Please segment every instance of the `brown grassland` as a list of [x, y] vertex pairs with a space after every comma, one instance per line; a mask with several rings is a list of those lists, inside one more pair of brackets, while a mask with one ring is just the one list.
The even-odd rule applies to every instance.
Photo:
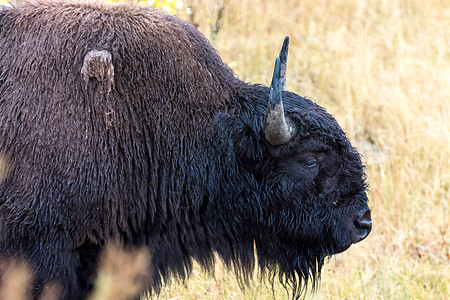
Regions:
[[[309, 291], [303, 296], [308, 299], [448, 299], [450, 291], [450, 50], [450, 4], [444, 0], [286, 0], [282, 1], [246, 0], [192, 0], [183, 2], [177, 14], [195, 23], [210, 40], [225, 62], [245, 81], [269, 84], [274, 61], [285, 35], [290, 35], [291, 41], [287, 73], [288, 89], [315, 100], [335, 117], [364, 156], [370, 187], [369, 197], [374, 226], [368, 238], [329, 260], [324, 267], [320, 287], [313, 294]], [[171, 281], [154, 299], [284, 299], [289, 297], [282, 286], [277, 283], [273, 287], [268, 283], [260, 280], [256, 272], [254, 281], [241, 287], [232, 273], [218, 263], [214, 274], [208, 274], [196, 266], [190, 279], [185, 282]], [[91, 299], [110, 299], [105, 284], [115, 287], [135, 287], [124, 280], [112, 278], [121, 272], [141, 271], [138, 254], [134, 260], [117, 260], [130, 263], [99, 278], [99, 287]], [[7, 167], [0, 165], [0, 179]], [[115, 291], [113, 295], [119, 298], [120, 292]]]

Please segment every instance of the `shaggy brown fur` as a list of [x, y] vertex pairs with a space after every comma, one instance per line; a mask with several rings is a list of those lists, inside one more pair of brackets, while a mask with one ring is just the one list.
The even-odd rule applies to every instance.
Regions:
[[[112, 239], [126, 246], [145, 245], [153, 255], [151, 289], [158, 289], [162, 280], [174, 275], [184, 278], [189, 274], [194, 258], [207, 268], [212, 268], [215, 251], [245, 279], [251, 274], [255, 259], [253, 251], [255, 241], [262, 270], [275, 273], [294, 287], [294, 296], [300, 290], [301, 284], [316, 276], [326, 256], [344, 250], [359, 239], [355, 237], [354, 220], [367, 210], [363, 168], [360, 159], [333, 118], [317, 105], [297, 95], [285, 92], [285, 109], [300, 131], [287, 145], [274, 147], [266, 142], [261, 132], [269, 92], [267, 87], [242, 83], [221, 60], [205, 38], [191, 25], [155, 9], [123, 5], [42, 1], [21, 3], [0, 10], [0, 151], [11, 163], [7, 178], [0, 185], [0, 254], [28, 260], [37, 271], [33, 294], [37, 297], [46, 283], [56, 280], [62, 288], [62, 299], [83, 299], [91, 288], [100, 249]], [[310, 163], [313, 152], [317, 164]]]

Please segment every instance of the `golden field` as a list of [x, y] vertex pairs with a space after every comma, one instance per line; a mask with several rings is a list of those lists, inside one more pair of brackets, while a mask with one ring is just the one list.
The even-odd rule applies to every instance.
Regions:
[[[369, 196], [374, 228], [368, 238], [329, 260], [323, 269], [321, 284], [315, 292], [304, 293], [305, 299], [448, 299], [450, 292], [450, 12], [448, 1], [422, 0], [381, 0], [373, 1], [351, 0], [287, 0], [283, 1], [239, 0], [184, 0], [169, 8], [184, 18], [196, 24], [218, 51], [222, 58], [242, 80], [251, 82], [269, 84], [273, 69], [273, 62], [280, 49], [284, 36], [289, 35], [291, 40], [287, 73], [288, 89], [299, 94], [315, 100], [335, 117], [364, 156], [370, 188]], [[254, 281], [241, 287], [232, 273], [218, 263], [214, 274], [208, 274], [196, 267], [188, 282], [170, 282], [155, 299], [287, 299], [289, 296], [281, 285], [261, 282], [256, 273]], [[91, 299], [109, 299], [98, 291]], [[0, 179], [7, 167], [0, 164]]]

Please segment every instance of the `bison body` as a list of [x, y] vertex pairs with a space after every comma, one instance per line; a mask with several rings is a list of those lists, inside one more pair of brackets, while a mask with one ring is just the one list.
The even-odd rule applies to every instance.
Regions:
[[[36, 274], [32, 293], [38, 297], [46, 283], [56, 281], [61, 287], [61, 299], [83, 299], [91, 289], [99, 251], [112, 240], [126, 247], [147, 246], [152, 256], [149, 289], [158, 290], [163, 279], [175, 274], [183, 279], [190, 273], [193, 259], [210, 269], [216, 253], [245, 280], [252, 271], [257, 257], [263, 272], [280, 272], [281, 278], [294, 286], [294, 295], [301, 290], [302, 284], [318, 275], [325, 258], [346, 249], [369, 234], [371, 223], [367, 204], [365, 176], [359, 155], [331, 115], [318, 105], [293, 93], [279, 90], [285, 70], [285, 55], [280, 55], [271, 88], [241, 82], [222, 61], [208, 42], [193, 26], [155, 9], [123, 5], [47, 2], [18, 4], [0, 9], [0, 154], [7, 158], [10, 166], [6, 179], [0, 185], [0, 255], [24, 259], [33, 266]], [[281, 96], [281, 116], [287, 129], [287, 138], [275, 139], [269, 133], [279, 135], [277, 129], [269, 129], [279, 106]]]

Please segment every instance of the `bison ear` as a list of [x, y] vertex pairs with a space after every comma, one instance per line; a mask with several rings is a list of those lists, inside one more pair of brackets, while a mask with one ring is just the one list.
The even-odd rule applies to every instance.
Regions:
[[218, 133], [219, 142], [223, 144], [224, 143], [239, 157], [248, 160], [257, 160], [262, 158], [264, 153], [264, 143], [261, 142], [262, 137], [253, 130], [258, 125], [245, 123], [241, 118], [237, 118], [224, 113], [218, 113], [215, 118], [215, 123]]

